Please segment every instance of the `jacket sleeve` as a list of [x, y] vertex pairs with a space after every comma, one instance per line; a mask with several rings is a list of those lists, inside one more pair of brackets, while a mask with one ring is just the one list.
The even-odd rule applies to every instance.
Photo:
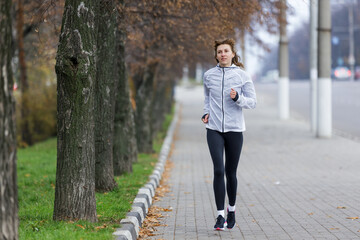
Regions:
[[203, 78], [204, 94], [204, 98], [205, 96], [204, 102], [204, 106], [203, 110], [204, 112], [202, 113], [207, 114], [209, 114], [209, 90], [206, 83], [206, 77], [205, 74]]
[[239, 106], [246, 109], [254, 109], [256, 106], [257, 101], [256, 96], [255, 88], [250, 76], [246, 75], [246, 80], [244, 84], [241, 89], [242, 90], [236, 103]]

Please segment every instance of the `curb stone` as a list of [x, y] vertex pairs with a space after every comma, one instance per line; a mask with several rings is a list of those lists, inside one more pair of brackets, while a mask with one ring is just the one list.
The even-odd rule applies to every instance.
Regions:
[[173, 137], [178, 120], [178, 112], [179, 108], [178, 103], [175, 106], [175, 111], [173, 119], [167, 131], [167, 134], [162, 145], [157, 164], [154, 169], [152, 175], [149, 176], [149, 181], [141, 188], [139, 190], [137, 195], [133, 201], [133, 203], [131, 211], [127, 213], [126, 218], [121, 220], [120, 223], [122, 227], [117, 229], [113, 234], [115, 240], [134, 240], [138, 237], [140, 228], [152, 203], [152, 199], [155, 194], [155, 189], [159, 186], [162, 174], [164, 170], [165, 163], [169, 155], [172, 141], [173, 141]]

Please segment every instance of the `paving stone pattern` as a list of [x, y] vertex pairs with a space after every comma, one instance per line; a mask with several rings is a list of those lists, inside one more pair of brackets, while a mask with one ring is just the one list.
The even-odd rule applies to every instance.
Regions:
[[244, 134], [244, 145], [237, 173], [238, 179], [238, 190], [236, 205], [236, 225], [233, 229], [220, 232], [213, 230], [216, 216], [216, 209], [212, 185], [213, 167], [206, 141], [206, 129], [200, 120], [203, 104], [203, 87], [177, 87], [175, 96], [180, 104], [180, 116], [171, 159], [174, 164], [169, 181], [171, 191], [160, 201], [153, 204], [166, 208], [172, 208], [173, 211], [163, 213], [166, 217], [162, 219], [163, 226], [157, 228], [156, 235], [152, 239], [270, 239], [278, 240], [286, 239], [360, 239], [360, 219], [352, 219], [360, 216], [360, 143], [336, 135], [329, 139], [316, 139], [307, 122], [293, 119], [282, 121], [278, 120], [275, 97], [266, 95], [266, 85], [257, 85], [258, 103], [256, 110], [244, 110], [247, 130]]

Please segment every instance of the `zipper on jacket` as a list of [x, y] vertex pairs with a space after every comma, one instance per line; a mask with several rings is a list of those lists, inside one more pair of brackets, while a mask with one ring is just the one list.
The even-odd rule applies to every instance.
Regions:
[[224, 82], [225, 68], [222, 68], [223, 70], [222, 86], [222, 113], [223, 117], [222, 122], [222, 132], [224, 132], [224, 122], [225, 118], [224, 113]]

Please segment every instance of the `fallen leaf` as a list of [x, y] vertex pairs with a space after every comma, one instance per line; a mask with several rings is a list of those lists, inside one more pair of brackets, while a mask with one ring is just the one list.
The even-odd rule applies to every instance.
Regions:
[[[163, 208], [158, 206], [152, 205], [149, 209], [149, 211], [147, 215], [142, 224], [142, 227], [140, 228], [139, 235], [138, 239], [140, 240], [144, 239], [148, 239], [148, 237], [158, 235], [154, 233], [158, 230], [156, 228], [160, 226], [165, 226], [167, 225], [161, 223], [161, 219], [165, 217], [160, 213], [163, 212], [167, 212], [172, 211], [172, 207], [167, 208]], [[169, 172], [173, 166], [172, 162], [168, 160], [166, 163], [164, 172], [158, 188], [156, 189], [154, 199], [153, 197], [153, 202], [155, 202], [161, 200], [164, 196], [170, 192], [170, 187], [168, 183], [169, 175], [170, 177]]]
[[315, 213], [312, 212], [310, 213], [307, 214], [309, 215], [313, 215]]
[[26, 176], [24, 177], [28, 177], [32, 176], [28, 173], [24, 175]]
[[108, 225], [104, 224], [101, 226], [95, 227], [96, 230], [97, 228], [97, 230], [106, 228], [107, 226]]
[[85, 229], [85, 227], [79, 224], [75, 225], [79, 227], [81, 227], [79, 228]]
[[339, 228], [330, 228], [330, 230], [339, 230]]
[[346, 207], [344, 206], [338, 206], [337, 209], [346, 209]]
[[352, 220], [359, 219], [359, 217], [348, 217], [345, 219], [351, 219]]

